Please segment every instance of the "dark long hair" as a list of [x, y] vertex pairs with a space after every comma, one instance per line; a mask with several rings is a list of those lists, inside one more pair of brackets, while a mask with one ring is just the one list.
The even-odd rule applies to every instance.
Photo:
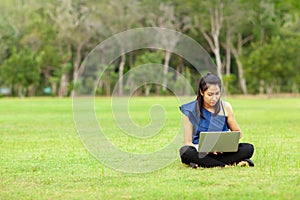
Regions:
[[[198, 106], [199, 104], [200, 117], [204, 119], [203, 112], [202, 113], [203, 104], [204, 102], [203, 97], [200, 92], [201, 91], [203, 95], [204, 93], [208, 88], [208, 84], [218, 85], [220, 89], [220, 93], [222, 90], [222, 86], [221, 79], [217, 76], [211, 73], [208, 73], [200, 79], [198, 89], [197, 96]], [[220, 112], [220, 100], [218, 100], [218, 101], [214, 107], [214, 115], [215, 115]]]

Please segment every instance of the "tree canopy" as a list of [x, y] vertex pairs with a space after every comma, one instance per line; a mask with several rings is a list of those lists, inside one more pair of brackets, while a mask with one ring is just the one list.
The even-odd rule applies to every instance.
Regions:
[[[262, 93], [299, 93], [300, 77], [300, 65], [298, 53], [300, 49], [300, 4], [298, 0], [288, 0], [284, 1], [274, 0], [235, 0], [231, 1], [221, 0], [202, 0], [198, 1], [190, 0], [183, 1], [177, 0], [155, 0], [151, 1], [141, 0], [104, 0], [100, 1], [72, 0], [1, 0], [0, 5], [0, 88], [9, 88], [13, 96], [29, 96], [50, 95], [43, 90], [49, 87], [53, 96], [67, 96], [72, 94], [74, 83], [78, 78], [81, 64], [89, 53], [96, 45], [115, 34], [129, 29], [145, 27], [159, 27], [172, 29], [191, 37], [204, 47], [214, 61], [228, 93], [249, 93], [253, 94]], [[163, 66], [163, 74], [167, 77], [167, 71], [171, 68], [184, 75], [196, 88], [199, 77], [192, 65], [179, 56], [167, 51], [148, 49], [134, 51], [122, 55], [109, 66], [107, 70], [99, 80], [96, 91], [96, 95], [112, 95], [112, 90], [118, 83], [118, 92], [121, 96], [124, 90], [130, 88], [130, 79], [123, 81], [123, 74], [139, 65], [155, 62]], [[157, 86], [146, 85], [138, 89], [137, 94], [142, 95], [164, 95], [170, 93], [162, 86]], [[178, 42], [175, 38], [166, 38], [165, 42], [174, 45]], [[181, 85], [177, 75], [173, 84]], [[155, 78], [156, 74], [149, 74]], [[164, 82], [169, 79], [165, 77]]]

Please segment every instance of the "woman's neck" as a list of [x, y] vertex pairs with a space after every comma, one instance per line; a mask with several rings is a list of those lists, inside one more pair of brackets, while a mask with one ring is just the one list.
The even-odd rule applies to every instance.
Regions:
[[213, 106], [211, 106], [208, 104], [204, 103], [203, 106], [205, 109], [211, 112], [215, 112], [213, 111], [215, 110]]

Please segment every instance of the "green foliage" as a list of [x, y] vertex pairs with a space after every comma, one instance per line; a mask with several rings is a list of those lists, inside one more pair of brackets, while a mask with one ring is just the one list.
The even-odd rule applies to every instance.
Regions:
[[[133, 66], [140, 67], [136, 69], [138, 70], [132, 70], [134, 71], [130, 73], [130, 77], [128, 77], [127, 84], [127, 88], [130, 90], [135, 89], [131, 87], [133, 81], [135, 86], [138, 83], [146, 83], [150, 81], [148, 80], [153, 80], [153, 83], [143, 85], [144, 89], [146, 95], [148, 96], [154, 82], [157, 81], [162, 80], [158, 83], [162, 83], [163, 68], [161, 66], [161, 71], [159, 71], [153, 70], [152, 65], [156, 66], [160, 64], [161, 65], [163, 61], [164, 53], [164, 52], [160, 50], [156, 50], [154, 51], [144, 51], [136, 60]], [[145, 65], [149, 65], [145, 67], [142, 66]]]
[[226, 94], [233, 94], [237, 93], [236, 88], [236, 76], [235, 76], [231, 74], [232, 75], [224, 75], [222, 78], [223, 82], [224, 90]]
[[[144, 0], [118, 1], [114, 0], [92, 1], [53, 0], [49, 1], [35, 0], [20, 1], [16, 0], [1, 0], [0, 5], [0, 84], [13, 87], [13, 82], [17, 82], [19, 88], [10, 88], [14, 91], [25, 88], [31, 87], [35, 94], [41, 94], [44, 87], [60, 87], [64, 85], [69, 85], [69, 89], [73, 88], [73, 80], [80, 64], [92, 49], [100, 42], [116, 33], [133, 28], [156, 26], [174, 29], [191, 37], [201, 44], [215, 60], [213, 52], [214, 46], [210, 46], [200, 30], [200, 23], [208, 33], [217, 21], [213, 21], [215, 15], [211, 15], [214, 8], [220, 7], [218, 16], [223, 15], [219, 36], [221, 60], [225, 64], [228, 37], [241, 56], [242, 65], [246, 67], [244, 71], [247, 79], [247, 87], [250, 93], [260, 93], [260, 85], [264, 91], [297, 92], [299, 83], [299, 59], [296, 55], [299, 50], [298, 42], [300, 33], [300, 6], [298, 0], [277, 1], [267, 0], [200, 1], [188, 0], [183, 3], [181, 0], [148, 1]], [[131, 52], [127, 57], [124, 73], [130, 69], [132, 64], [157, 62], [152, 54], [146, 55], [135, 52]], [[112, 69], [107, 74], [105, 80], [100, 83], [103, 87], [98, 89], [99, 94], [107, 94], [111, 93], [119, 77], [117, 69]], [[23, 70], [32, 70], [26, 74], [33, 73], [32, 78], [21, 78], [19, 82], [12, 77], [13, 71], [8, 70], [8, 65], [29, 65], [20, 63], [23, 59], [30, 64], [30, 68], [23, 67]], [[241, 91], [235, 86], [239, 84], [239, 76], [235, 59], [231, 53], [232, 58], [230, 80], [226, 81], [228, 91], [235, 93]], [[191, 72], [190, 80], [192, 85], [197, 84], [198, 77], [194, 77], [192, 67], [188, 64], [183, 67], [188, 68]], [[170, 67], [175, 69], [180, 63], [175, 59], [171, 59]], [[241, 49], [237, 49], [239, 42], [244, 42]], [[158, 92], [152, 87], [150, 93]], [[175, 86], [179, 87], [180, 83], [176, 80]], [[28, 61], [30, 57], [34, 57], [32, 61]], [[248, 37], [247, 42], [241, 41]], [[163, 63], [163, 57], [158, 62]], [[58, 94], [58, 88], [54, 92]], [[15, 91], [12, 95], [18, 95]], [[182, 72], [187, 70], [182, 68]], [[39, 78], [35, 75], [39, 73]], [[61, 83], [62, 79], [66, 83]]]
[[191, 85], [191, 89], [186, 83], [188, 82], [191, 83], [192, 79], [192, 75], [190, 69], [187, 67], [186, 66], [184, 74], [180, 77], [176, 79], [174, 89], [175, 87], [175, 90], [176, 94], [181, 96], [185, 95], [187, 96], [192, 95], [196, 95], [198, 88], [195, 89], [194, 87], [197, 87], [197, 85]]
[[139, 56], [136, 60], [135, 62], [135, 66], [138, 66], [143, 64], [150, 63], [162, 64], [163, 59], [164, 55], [164, 52], [160, 50], [157, 50], [153, 51], [146, 51]]
[[33, 51], [26, 47], [23, 48], [23, 49], [19, 51], [15, 48], [14, 48], [12, 53], [10, 57], [6, 60], [3, 63], [1, 67], [1, 76], [4, 83], [4, 84], [9, 85], [15, 87], [16, 85], [17, 89], [21, 89], [25, 88], [26, 89], [30, 86], [35, 85], [38, 83], [40, 76], [40, 67], [36, 55]]
[[13, 43], [16, 43], [16, 33], [14, 29], [4, 16], [0, 14], [0, 64], [8, 57], [11, 50], [10, 46], [15, 44]]
[[274, 37], [269, 44], [262, 46], [257, 45], [253, 45], [253, 50], [247, 58], [245, 57], [247, 81], [249, 85], [251, 85], [252, 92], [258, 92], [259, 84], [263, 83], [267, 90], [272, 94], [274, 87], [284, 87], [286, 90], [279, 90], [279, 92], [293, 92], [292, 87], [294, 84], [299, 85], [299, 60], [298, 56], [299, 48], [300, 43], [298, 38], [294, 38], [282, 39], [278, 37]]

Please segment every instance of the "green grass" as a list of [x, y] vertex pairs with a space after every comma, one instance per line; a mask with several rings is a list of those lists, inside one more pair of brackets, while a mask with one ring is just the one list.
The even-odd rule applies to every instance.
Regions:
[[[255, 152], [252, 160], [257, 164], [254, 168], [233, 168], [191, 169], [181, 164], [179, 158], [172, 164], [164, 168], [150, 173], [140, 174], [130, 174], [116, 171], [105, 166], [92, 157], [82, 144], [76, 131], [73, 120], [72, 99], [45, 98], [13, 99], [3, 97], [0, 101], [0, 175], [0, 199], [299, 199], [300, 193], [300, 134], [300, 99], [294, 98], [267, 99], [247, 98], [235, 98], [227, 99], [233, 105], [236, 117], [243, 131], [243, 137], [242, 142], [249, 142], [255, 145]], [[99, 122], [104, 128], [108, 138], [122, 149], [131, 152], [150, 152], [165, 146], [180, 126], [181, 115], [178, 109], [178, 103], [171, 97], [153, 97], [149, 98], [135, 98], [131, 100], [130, 109], [133, 120], [143, 126], [151, 122], [147, 111], [153, 103], [164, 104], [167, 115], [167, 120], [162, 131], [149, 140], [142, 140], [130, 137], [119, 137], [117, 128], [112, 120], [109, 106], [110, 98], [100, 98], [96, 100], [96, 111]]]

